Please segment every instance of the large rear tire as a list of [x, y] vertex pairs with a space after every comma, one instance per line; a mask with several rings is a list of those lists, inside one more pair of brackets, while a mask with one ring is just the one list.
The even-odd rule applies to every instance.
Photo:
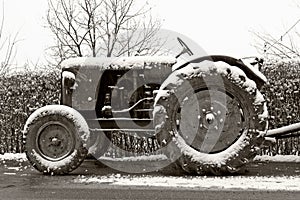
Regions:
[[266, 124], [267, 113], [264, 98], [257, 88], [255, 83], [247, 77], [243, 71], [235, 67], [223, 62], [216, 62], [206, 61], [197, 66], [188, 66], [180, 70], [174, 72], [164, 83], [156, 98], [155, 105], [154, 120], [158, 140], [163, 147], [163, 150], [170, 159], [178, 164], [184, 171], [194, 174], [213, 174], [218, 175], [237, 172], [256, 155], [257, 151], [263, 142], [263, 138], [259, 136], [266, 128]]
[[77, 168], [85, 158], [88, 152], [86, 146], [89, 136], [89, 130], [86, 122], [82, 116], [75, 110], [69, 107], [61, 105], [49, 105], [41, 108], [35, 111], [28, 119], [24, 128], [24, 134], [25, 152], [28, 159], [33, 166], [39, 171], [45, 174], [49, 174], [53, 175], [60, 174], [66, 174]]

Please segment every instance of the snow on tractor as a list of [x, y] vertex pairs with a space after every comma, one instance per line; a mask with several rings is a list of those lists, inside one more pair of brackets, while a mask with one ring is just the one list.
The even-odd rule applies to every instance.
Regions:
[[[148, 57], [142, 56], [114, 58], [73, 58], [62, 62], [61, 85], [61, 105], [49, 105], [36, 110], [28, 119], [24, 128], [24, 139], [26, 155], [31, 164], [38, 170], [46, 174], [66, 174], [77, 168], [89, 153], [100, 157], [109, 147], [112, 132], [119, 131], [145, 137], [155, 137], [160, 145], [162, 152], [185, 171], [192, 174], [214, 174], [218, 175], [238, 172], [253, 159], [262, 145], [268, 140], [266, 135], [279, 134], [282, 130], [267, 131], [268, 125], [268, 112], [264, 97], [260, 92], [261, 87], [267, 82], [265, 76], [254, 67], [245, 63], [241, 60], [226, 56], [207, 56], [195, 58], [180, 64], [177, 59], [184, 53], [193, 54], [186, 44], [179, 37], [178, 40], [184, 49], [177, 57], [154, 56]], [[299, 124], [287, 129], [298, 130]]]

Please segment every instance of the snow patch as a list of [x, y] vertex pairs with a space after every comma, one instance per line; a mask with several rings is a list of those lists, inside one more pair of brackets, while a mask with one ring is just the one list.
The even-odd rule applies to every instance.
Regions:
[[265, 120], [269, 118], [269, 114], [267, 106], [267, 104], [268, 103], [264, 102], [263, 109], [263, 113], [258, 115], [259, 119], [261, 120]]
[[155, 132], [157, 133], [161, 131], [164, 127], [167, 116], [166, 113], [167, 113], [165, 108], [164, 107], [160, 105], [156, 105], [154, 108], [153, 112], [153, 116], [155, 121]]
[[[100, 161], [114, 161], [131, 162], [148, 161], [164, 161], [168, 159], [166, 156], [161, 154], [162, 155], [154, 155], [144, 156], [128, 157], [117, 158], [105, 157], [100, 157]], [[126, 165], [126, 163], [123, 164]]]
[[238, 189], [236, 188], [247, 190], [269, 190], [300, 191], [300, 176], [290, 177], [285, 176], [277, 177], [248, 177], [238, 176], [216, 177], [210, 177], [202, 176], [193, 177], [189, 176], [183, 177], [161, 177], [148, 175], [142, 176], [138, 176], [126, 175], [114, 174], [116, 175], [89, 177], [83, 176], [79, 176], [73, 181], [76, 183], [103, 184], [107, 184], [115, 186], [128, 186], [161, 187], [191, 188], [196, 189], [205, 188], [209, 189], [213, 188], [218, 189]]
[[155, 102], [159, 100], [161, 98], [165, 98], [169, 96], [170, 95], [169, 90], [165, 90], [161, 89], [163, 90], [156, 90], [154, 91], [155, 97]]
[[255, 102], [254, 100], [254, 105], [260, 105], [264, 102], [265, 102], [264, 96], [258, 91], [256, 93]]
[[8, 167], [7, 169], [11, 170], [20, 171], [21, 171], [22, 167]]
[[75, 80], [75, 76], [74, 73], [67, 71], [63, 71], [62, 73], [62, 77], [66, 79], [73, 80]]
[[16, 153], [18, 154], [10, 153], [6, 153], [2, 155], [0, 155], [0, 161], [12, 161], [23, 162], [27, 161], [26, 154], [24, 153]]
[[256, 156], [254, 159], [254, 161], [265, 162], [291, 162], [300, 163], [300, 156], [294, 155], [277, 155], [273, 156], [263, 155], [261, 156]]
[[85, 57], [71, 58], [64, 61], [61, 64], [63, 68], [70, 68], [78, 66], [81, 67], [89, 67], [108, 68], [112, 69], [127, 68], [139, 68], [150, 67], [154, 64], [172, 64], [176, 63], [176, 59], [175, 57], [163, 56], [136, 56], [132, 57], [112, 57], [108, 58], [104, 57]]
[[16, 175], [16, 173], [12, 172], [5, 172], [2, 174], [7, 175]]
[[104, 106], [103, 106], [101, 110], [101, 111], [112, 110], [112, 107], [108, 105]]

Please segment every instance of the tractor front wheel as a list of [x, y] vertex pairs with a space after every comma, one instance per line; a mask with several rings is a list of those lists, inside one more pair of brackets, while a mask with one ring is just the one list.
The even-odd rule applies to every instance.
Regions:
[[30, 162], [37, 170], [46, 174], [66, 174], [77, 168], [85, 158], [88, 152], [85, 146], [89, 137], [89, 130], [85, 120], [77, 111], [69, 107], [61, 105], [56, 106], [54, 105], [50, 105], [41, 108], [35, 111], [28, 119], [24, 128], [25, 150], [27, 157]]

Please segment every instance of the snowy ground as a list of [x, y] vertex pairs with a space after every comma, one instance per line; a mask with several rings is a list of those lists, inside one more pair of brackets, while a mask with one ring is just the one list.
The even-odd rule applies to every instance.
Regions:
[[[87, 174], [89, 175], [76, 175], [72, 180], [73, 184], [103, 185], [116, 186], [151, 187], [172, 188], [195, 189], [204, 189], [227, 190], [268, 190], [273, 191], [277, 190], [288, 191], [300, 191], [300, 175], [290, 176], [286, 175], [258, 176], [241, 175], [237, 176], [223, 176], [219, 177], [213, 176], [172, 176], [157, 174], [125, 174], [112, 172], [107, 174], [101, 175]], [[5, 154], [0, 156], [0, 161], [5, 164], [3, 165], [8, 170], [2, 174], [16, 176], [22, 171], [27, 169], [17, 165], [11, 166], [7, 163], [14, 161], [22, 163], [27, 161], [25, 154]], [[300, 156], [278, 156], [273, 157], [269, 156], [258, 156], [254, 159], [258, 162], [275, 162], [300, 163]], [[127, 162], [133, 161], [136, 162], [147, 159], [147, 157], [142, 157], [138, 158], [128, 158], [122, 161]], [[151, 162], [155, 161], [155, 156], [149, 157]], [[161, 160], [164, 157], [160, 155], [161, 156], [157, 156], [157, 160]]]
[[25, 153], [20, 153], [22, 154], [18, 153], [17, 154], [11, 153], [6, 153], [2, 155], [0, 153], [0, 161], [4, 161], [7, 160], [12, 161], [14, 160], [18, 162], [23, 162], [27, 161], [27, 159]]
[[[300, 163], [300, 156], [294, 155], [283, 155], [269, 156], [265, 155], [263, 156], [256, 156], [254, 160], [254, 161], [267, 162], [293, 162]], [[145, 156], [135, 157], [117, 158], [113, 158], [103, 157], [100, 159], [106, 160], [125, 161], [139, 161], [144, 160], [153, 161], [167, 159], [164, 155], [156, 155], [152, 156]], [[0, 154], [0, 161], [7, 160], [14, 160], [20, 162], [28, 161], [27, 160], [26, 156], [24, 153], [18, 154], [8, 153], [6, 153], [3, 155]]]
[[264, 155], [262, 156], [256, 156], [254, 159], [254, 161], [269, 162], [293, 162], [300, 163], [300, 156], [294, 155], [282, 155], [270, 156]]
[[197, 176], [173, 177], [165, 177], [147, 175], [143, 176], [138, 176], [114, 174], [110, 176], [98, 176], [94, 177], [80, 176], [74, 180], [76, 183], [93, 184], [108, 184], [114, 186], [137, 186], [144, 187], [142, 186], [157, 187], [171, 187], [193, 189], [223, 189], [262, 190], [273, 190], [296, 191], [300, 191], [300, 176], [294, 177], [287, 176], [279, 177], [248, 177], [240, 176], [218, 177], [201, 177]]

